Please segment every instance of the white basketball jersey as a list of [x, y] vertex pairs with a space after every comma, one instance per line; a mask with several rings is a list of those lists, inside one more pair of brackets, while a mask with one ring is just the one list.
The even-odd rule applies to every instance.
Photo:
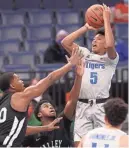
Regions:
[[118, 62], [119, 58], [118, 54], [117, 53], [117, 57], [113, 60], [110, 59], [107, 54], [103, 55], [100, 56], [100, 55], [92, 53], [86, 48], [82, 47], [79, 47], [79, 51], [80, 49], [83, 53], [85, 58], [85, 62], [86, 62], [84, 75], [83, 75], [81, 88], [79, 98], [88, 99], [93, 99], [108, 98], [109, 96], [109, 90], [111, 85], [111, 81], [113, 76], [115, 72], [116, 66]]
[[119, 141], [121, 136], [127, 135], [126, 133], [118, 129], [111, 129], [104, 127], [100, 127], [102, 128], [97, 128], [89, 132], [88, 133], [85, 137], [84, 137], [82, 145], [84, 146], [82, 147], [89, 148], [119, 148]]

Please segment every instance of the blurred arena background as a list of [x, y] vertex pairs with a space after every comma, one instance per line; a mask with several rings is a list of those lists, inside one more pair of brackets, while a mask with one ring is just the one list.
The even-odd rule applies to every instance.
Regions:
[[[30, 85], [34, 85], [38, 80], [46, 76], [50, 72], [60, 67], [64, 64], [62, 60], [58, 60], [59, 56], [56, 57], [56, 61], [51, 59], [50, 58], [50, 62], [45, 61], [45, 53], [48, 48], [52, 43], [56, 41], [57, 33], [62, 29], [70, 33], [77, 29], [84, 24], [84, 14], [87, 8], [92, 5], [98, 2], [94, 0], [35, 0], [0, 0], [0, 68], [1, 72], [13, 71], [18, 74], [25, 82], [26, 86]], [[104, 3], [111, 7], [112, 13], [112, 19], [111, 21], [116, 41], [116, 49], [119, 54], [120, 60], [116, 72], [115, 76], [113, 77], [111, 91], [110, 89], [111, 96], [116, 97], [120, 97], [124, 99], [127, 104], [128, 102], [128, 20], [123, 20], [118, 17], [116, 12], [118, 8], [123, 14], [128, 12], [122, 12], [125, 6], [119, 6], [125, 3], [118, 0], [103, 0]], [[64, 105], [68, 98], [68, 93], [73, 83], [74, 75], [73, 71], [71, 71], [61, 79], [55, 83], [52, 87], [49, 88], [47, 92], [55, 103], [57, 107], [58, 111], [60, 111], [63, 109]], [[78, 45], [86, 46], [90, 49], [93, 36], [93, 32], [89, 32], [77, 40]], [[64, 52], [63, 47], [60, 51]]]

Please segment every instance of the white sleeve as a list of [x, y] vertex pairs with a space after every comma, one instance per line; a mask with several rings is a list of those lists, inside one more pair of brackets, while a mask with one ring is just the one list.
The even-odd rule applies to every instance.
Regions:
[[90, 52], [87, 48], [79, 46], [79, 50], [82, 51], [82, 52], [85, 58], [86, 57], [90, 54]]
[[117, 55], [116, 58], [112, 60], [113, 59], [108, 58], [111, 64], [116, 65], [118, 64], [119, 60], [119, 56], [117, 52], [116, 51]]

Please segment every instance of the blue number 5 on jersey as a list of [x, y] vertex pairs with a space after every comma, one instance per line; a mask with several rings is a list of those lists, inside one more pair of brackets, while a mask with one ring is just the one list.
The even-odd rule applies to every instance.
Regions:
[[97, 72], [91, 72], [90, 77], [90, 83], [93, 84], [97, 84], [98, 79]]
[[[92, 148], [98, 148], [97, 145], [97, 143], [92, 143]], [[109, 148], [109, 144], [104, 144], [104, 147], [102, 148]]]

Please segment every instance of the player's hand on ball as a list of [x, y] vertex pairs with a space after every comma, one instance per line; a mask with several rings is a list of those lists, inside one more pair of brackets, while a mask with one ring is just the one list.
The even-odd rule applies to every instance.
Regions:
[[82, 52], [82, 51], [77, 48], [75, 48], [72, 50], [72, 54], [70, 58], [67, 56], [66, 57], [67, 61], [73, 65], [73, 66], [77, 65], [79, 60], [83, 58], [84, 56]]
[[63, 118], [61, 117], [56, 119], [54, 121], [48, 125], [48, 131], [52, 131], [53, 130], [61, 128], [55, 124], [59, 123]]
[[87, 23], [86, 22], [85, 27], [89, 30], [97, 30], [97, 29], [91, 26]]
[[78, 65], [76, 67], [76, 74], [81, 77], [83, 76], [85, 67], [85, 61], [86, 60], [83, 59], [79, 60]]
[[104, 22], [105, 20], [110, 21], [111, 15], [111, 11], [110, 7], [106, 6], [108, 5], [103, 4], [103, 16]]

